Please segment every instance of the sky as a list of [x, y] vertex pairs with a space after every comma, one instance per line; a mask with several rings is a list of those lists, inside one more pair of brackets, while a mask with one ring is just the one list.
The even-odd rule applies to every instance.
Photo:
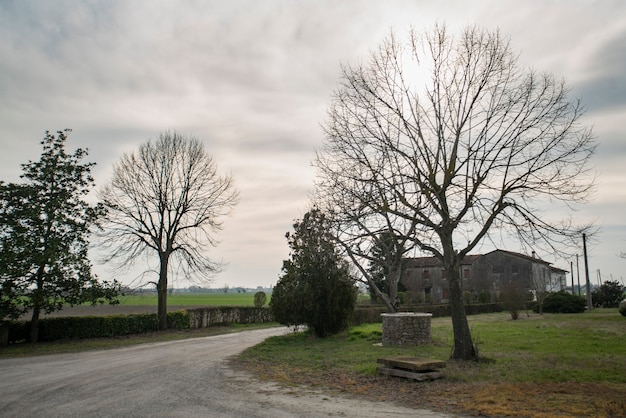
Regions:
[[[593, 161], [597, 176], [596, 192], [590, 202], [573, 214], [575, 220], [594, 220], [600, 231], [588, 245], [590, 281], [607, 280], [626, 280], [626, 260], [618, 256], [626, 250], [626, 51], [626, 1], [527, 0], [461, 1], [345, 0], [272, 0], [186, 1], [134, 0], [70, 1], [0, 0], [0, 181], [19, 181], [20, 164], [39, 159], [44, 132], [72, 128], [67, 150], [87, 147], [97, 187], [109, 182], [114, 162], [167, 129], [200, 138], [222, 172], [233, 174], [241, 201], [225, 222], [212, 256], [226, 265], [207, 287], [270, 287], [278, 280], [282, 263], [290, 254], [284, 235], [307, 210], [315, 174], [311, 162], [324, 137], [321, 127], [343, 64], [366, 62], [369, 54], [391, 30], [402, 35], [412, 27], [424, 31], [441, 22], [456, 33], [469, 24], [508, 35], [522, 65], [567, 79], [573, 97], [581, 98], [587, 109], [583, 122], [593, 128], [599, 145]], [[137, 271], [118, 272], [94, 259], [94, 271], [102, 278], [137, 284]], [[538, 256], [569, 272], [571, 260], [552, 259], [550, 253]], [[173, 279], [174, 287], [189, 286], [185, 280]], [[504, 249], [520, 251], [520, 245], [513, 241]], [[584, 272], [581, 256], [579, 268], [583, 278]]]

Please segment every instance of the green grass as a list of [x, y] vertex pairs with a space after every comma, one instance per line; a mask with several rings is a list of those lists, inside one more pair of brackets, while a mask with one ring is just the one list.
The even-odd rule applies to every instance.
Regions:
[[[480, 381], [487, 382], [499, 381], [514, 382], [603, 382], [626, 383], [626, 319], [613, 310], [596, 310], [591, 313], [558, 315], [554, 314], [534, 315], [513, 322], [507, 313], [480, 315], [469, 317], [470, 326], [481, 357], [485, 361], [468, 363], [464, 362], [448, 362], [447, 378], [455, 381], [472, 382]], [[272, 363], [280, 367], [289, 367], [311, 372], [331, 369], [375, 375], [377, 358], [399, 355], [427, 357], [445, 360], [450, 358], [453, 342], [451, 318], [433, 318], [432, 323], [432, 344], [419, 347], [380, 347], [382, 333], [380, 324], [368, 324], [356, 327], [345, 333], [326, 339], [317, 339], [306, 333], [299, 333], [281, 337], [273, 337], [243, 353], [242, 359]]]
[[[191, 306], [195, 305], [214, 306], [254, 306], [254, 293], [187, 293], [177, 294], [168, 295], [167, 302], [169, 306], [178, 305]], [[130, 295], [120, 297], [120, 304], [125, 305], [142, 305], [157, 306], [157, 294], [145, 294], [143, 295]]]
[[[477, 362], [452, 361], [453, 332], [450, 318], [433, 318], [431, 326], [432, 344], [416, 347], [384, 347], [380, 345], [382, 332], [380, 324], [365, 324], [327, 339], [317, 339], [305, 332], [272, 338], [243, 352], [234, 363], [262, 378], [273, 380], [285, 385], [303, 385], [319, 387], [404, 405], [460, 414], [464, 416], [553, 418], [578, 416], [601, 417], [623, 416], [626, 405], [626, 321], [615, 309], [580, 314], [534, 314], [513, 322], [507, 313], [476, 315], [468, 318], [481, 359]], [[407, 379], [384, 378], [376, 374], [377, 359], [397, 355], [423, 357], [446, 360], [445, 378], [439, 381], [419, 383]]]

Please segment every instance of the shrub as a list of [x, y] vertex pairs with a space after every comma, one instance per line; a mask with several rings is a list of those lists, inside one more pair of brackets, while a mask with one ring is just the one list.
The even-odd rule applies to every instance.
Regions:
[[[90, 316], [45, 318], [40, 320], [39, 327], [39, 341], [52, 341], [64, 339], [81, 339], [139, 334], [157, 330], [157, 314], [134, 314], [132, 315]], [[12, 343], [28, 340], [29, 321], [15, 321], [10, 324], [8, 341]], [[168, 329], [188, 329], [190, 324], [188, 312], [183, 311], [168, 312]]]
[[574, 295], [561, 291], [562, 292], [549, 293], [545, 298], [543, 302], [543, 312], [550, 313], [583, 313], [586, 309], [586, 300], [582, 296]]
[[619, 311], [621, 315], [626, 317], [626, 299], [622, 301], [619, 306]]
[[481, 291], [478, 295], [478, 303], [481, 304], [490, 303], [491, 301], [491, 297], [490, 293], [485, 291]]
[[472, 293], [469, 291], [464, 291], [462, 295], [463, 301], [465, 305], [468, 305], [472, 303], [473, 299]]
[[267, 296], [264, 292], [260, 291], [254, 294], [254, 305], [255, 307], [260, 308], [264, 306], [267, 300]]
[[500, 297], [501, 303], [503, 304], [504, 308], [508, 310], [513, 320], [518, 320], [520, 310], [524, 309], [527, 293], [519, 283], [515, 282], [510, 282], [503, 285], [501, 290]]

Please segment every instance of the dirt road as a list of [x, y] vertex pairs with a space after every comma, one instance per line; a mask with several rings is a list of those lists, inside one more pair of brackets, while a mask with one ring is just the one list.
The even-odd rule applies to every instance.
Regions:
[[378, 403], [326, 395], [322, 393], [300, 389], [287, 389], [253, 380], [250, 376], [232, 371], [225, 364], [225, 359], [268, 337], [286, 332], [282, 327], [186, 340], [141, 345], [111, 350], [0, 360], [0, 416], [5, 417], [276, 417], [398, 417], [402, 416], [442, 418], [447, 416], [429, 411], [403, 408], [387, 403]]

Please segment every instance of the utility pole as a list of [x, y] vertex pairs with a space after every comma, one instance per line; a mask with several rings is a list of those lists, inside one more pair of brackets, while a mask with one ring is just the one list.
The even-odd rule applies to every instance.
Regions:
[[579, 260], [579, 256], [580, 255], [576, 254], [577, 273], [578, 289], [578, 296], [581, 296], [580, 276]]
[[573, 263], [571, 260], [570, 262], [571, 279], [572, 285], [572, 295], [574, 295], [574, 278]]
[[587, 301], [588, 309], [590, 310], [594, 309], [593, 308], [591, 293], [591, 288], [589, 276], [588, 259], [587, 255], [586, 240], [586, 235], [584, 232], [582, 236], [583, 238], [583, 249], [584, 255], [585, 273], [586, 281]]

